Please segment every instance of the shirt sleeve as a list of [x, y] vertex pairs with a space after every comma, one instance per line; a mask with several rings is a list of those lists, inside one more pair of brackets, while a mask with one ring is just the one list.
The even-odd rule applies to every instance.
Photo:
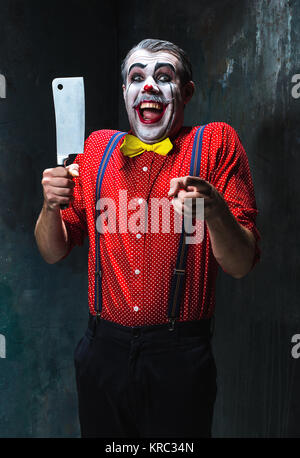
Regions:
[[213, 130], [212, 135], [217, 135], [216, 144], [217, 148], [216, 163], [212, 175], [211, 182], [223, 196], [231, 212], [240, 224], [252, 232], [255, 238], [255, 254], [252, 267], [257, 263], [260, 258], [260, 249], [258, 245], [260, 238], [260, 234], [256, 226], [256, 217], [258, 213], [255, 197], [253, 184], [247, 156], [237, 133], [232, 127], [225, 123], [218, 123], [217, 133]]
[[75, 182], [74, 193], [73, 192], [74, 198], [73, 202], [69, 204], [69, 207], [61, 211], [62, 220], [64, 221], [70, 242], [68, 251], [64, 257], [67, 256], [75, 245], [83, 245], [85, 237], [86, 237], [88, 232], [87, 227], [86, 212], [85, 203], [82, 180], [83, 180], [83, 158], [90, 148], [90, 138], [88, 138], [85, 143], [84, 154], [78, 154], [73, 163], [79, 165], [79, 177], [74, 177], [73, 180]]

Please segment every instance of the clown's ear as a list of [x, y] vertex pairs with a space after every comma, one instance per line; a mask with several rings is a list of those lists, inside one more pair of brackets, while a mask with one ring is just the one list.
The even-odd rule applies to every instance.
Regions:
[[184, 85], [183, 90], [183, 99], [185, 104], [187, 104], [191, 99], [194, 93], [195, 89], [195, 85], [193, 81], [190, 81]]

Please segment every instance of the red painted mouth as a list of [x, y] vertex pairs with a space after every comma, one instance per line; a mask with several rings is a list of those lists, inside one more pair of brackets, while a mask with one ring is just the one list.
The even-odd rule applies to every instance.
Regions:
[[162, 118], [165, 112], [167, 105], [164, 105], [160, 103], [148, 101], [143, 101], [135, 108], [138, 114], [140, 121], [145, 124], [153, 124], [159, 122]]

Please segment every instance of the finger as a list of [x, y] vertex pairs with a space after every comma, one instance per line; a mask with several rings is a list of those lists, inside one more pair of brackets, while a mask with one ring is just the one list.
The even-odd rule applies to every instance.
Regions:
[[73, 195], [73, 189], [68, 188], [56, 187], [50, 187], [48, 192], [56, 196], [67, 197], [69, 197]]
[[62, 166], [57, 166], [59, 167], [45, 169], [43, 172], [43, 180], [51, 180], [56, 177], [65, 178], [72, 178], [72, 176], [71, 176], [66, 168]]
[[176, 197], [180, 199], [183, 203], [185, 198], [197, 198], [201, 197], [200, 193], [198, 191], [194, 192], [188, 192], [184, 190], [180, 190], [177, 195]]
[[[183, 205], [185, 202], [192, 202], [194, 206], [195, 205], [196, 205], [198, 199], [204, 199], [205, 204], [211, 201], [211, 198], [208, 196], [204, 194], [197, 192], [191, 192], [187, 193], [186, 191], [179, 191], [178, 195], [176, 196], [181, 202]], [[189, 203], [188, 203], [188, 205], [192, 205]]]
[[[186, 193], [186, 195], [184, 197], [186, 196], [191, 198], [194, 199], [205, 199], [205, 203], [206, 202], [211, 200], [211, 195], [209, 194], [205, 194], [202, 192], [197, 191], [196, 193]], [[179, 197], [179, 194], [178, 195]]]
[[178, 199], [174, 198], [172, 202], [173, 203], [174, 211], [180, 215], [186, 216], [187, 217], [194, 216], [196, 213], [193, 207], [193, 206], [182, 204]]
[[74, 197], [72, 196], [60, 196], [53, 194], [52, 194], [48, 196], [47, 200], [50, 206], [55, 207], [57, 207], [63, 204], [68, 204], [74, 200]]
[[177, 194], [178, 190], [184, 188], [184, 178], [186, 177], [178, 177], [170, 180], [170, 188], [168, 192], [168, 196], [171, 196]]
[[49, 175], [53, 176], [54, 177], [66, 177], [68, 176], [68, 172], [66, 168], [62, 166], [59, 166], [52, 169], [47, 169], [48, 172], [49, 170]]
[[179, 214], [180, 215], [182, 215], [183, 210], [181, 209], [183, 209], [183, 205], [179, 199], [175, 197], [175, 198], [171, 199], [173, 200], [171, 201], [175, 212]]
[[193, 216], [195, 213], [194, 205], [189, 205], [183, 204], [182, 209], [182, 211], [183, 215], [189, 217], [189, 216]]
[[70, 178], [58, 177], [45, 177], [44, 179], [43, 177], [42, 183], [43, 185], [47, 185], [52, 187], [63, 188], [69, 188], [73, 189], [75, 187], [75, 183]]
[[195, 186], [190, 185], [186, 187], [186, 190], [189, 191], [197, 191], [197, 187]]
[[183, 177], [178, 177], [171, 179], [170, 184], [170, 189], [168, 193], [168, 197], [169, 196], [175, 195], [178, 191], [180, 189], [186, 189], [190, 186], [191, 186], [206, 193], [208, 195], [210, 194], [211, 186], [208, 182], [198, 177], [192, 176], [185, 176]]

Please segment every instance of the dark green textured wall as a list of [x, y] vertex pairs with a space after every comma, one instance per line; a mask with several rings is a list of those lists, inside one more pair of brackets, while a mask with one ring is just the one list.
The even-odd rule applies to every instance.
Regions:
[[[86, 135], [101, 127], [114, 127], [117, 123], [117, 40], [113, 3], [93, 1], [47, 2], [1, 1], [0, 10], [0, 71], [7, 79], [7, 97], [0, 100], [0, 191], [1, 195], [0, 218], [0, 333], [6, 337], [6, 359], [0, 359], [0, 437], [67, 437], [79, 435], [73, 362], [73, 350], [87, 324], [87, 248], [76, 250], [64, 262], [54, 266], [47, 265], [39, 255], [33, 235], [35, 223], [42, 204], [41, 178], [43, 169], [56, 165], [56, 152], [55, 125], [51, 83], [53, 78], [60, 76], [84, 76], [86, 95]], [[103, 60], [108, 68], [103, 70]]]
[[193, 64], [197, 91], [186, 112], [186, 124], [197, 124], [223, 120], [237, 129], [248, 156], [253, 177], [259, 211], [258, 224], [262, 237], [262, 260], [253, 272], [242, 280], [235, 280], [220, 271], [217, 292], [216, 329], [213, 343], [218, 369], [218, 393], [214, 421], [214, 435], [218, 437], [300, 437], [300, 397], [297, 389], [300, 382], [300, 361], [291, 357], [291, 337], [300, 331], [299, 283], [299, 240], [297, 228], [299, 223], [299, 116], [300, 100], [292, 97], [292, 75], [300, 73], [300, 2], [283, 0], [190, 0], [184, 3], [176, 0], [111, 2], [86, 1], [50, 2], [3, 0], [0, 7], [0, 72], [7, 78], [7, 99], [0, 99], [0, 241], [0, 333], [6, 337], [6, 359], [0, 359], [0, 437], [73, 437], [79, 435], [73, 363], [74, 348], [86, 325], [87, 309], [87, 247], [73, 251], [68, 259], [54, 266], [46, 265], [39, 255], [33, 237], [34, 226], [42, 201], [40, 181], [42, 170], [55, 164], [55, 132], [50, 83], [55, 76], [85, 76], [87, 118], [86, 135], [96, 129], [108, 127], [126, 129], [127, 123], [120, 89], [119, 64], [128, 49], [142, 38], [155, 37], [172, 40], [188, 51]]

